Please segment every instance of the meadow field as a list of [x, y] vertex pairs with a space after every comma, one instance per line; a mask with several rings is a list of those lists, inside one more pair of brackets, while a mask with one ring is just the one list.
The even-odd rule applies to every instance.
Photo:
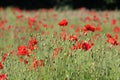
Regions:
[[88, 10], [84, 8], [81, 8], [77, 10], [66, 10], [62, 11], [58, 10], [50, 9], [28, 10], [22, 10], [18, 8], [5, 8], [7, 9], [0, 8], [0, 80], [120, 80], [120, 11], [118, 10], [110, 11], [106, 10], [104, 11]]

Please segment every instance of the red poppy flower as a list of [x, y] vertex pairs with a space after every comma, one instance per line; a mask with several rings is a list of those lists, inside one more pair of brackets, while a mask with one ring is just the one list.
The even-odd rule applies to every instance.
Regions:
[[32, 27], [32, 26], [36, 21], [36, 19], [34, 18], [28, 18], [28, 23], [30, 30]]
[[70, 47], [71, 51], [72, 50], [82, 49], [86, 51], [90, 49], [91, 49], [91, 48], [94, 44], [90, 41], [86, 42], [82, 41], [80, 42], [76, 42], [74, 46]]
[[97, 31], [102, 31], [102, 27], [100, 26], [98, 26], [94, 29]]
[[18, 50], [17, 54], [20, 55], [28, 55], [28, 50], [26, 46], [22, 45], [18, 47]]
[[113, 31], [116, 33], [119, 33], [120, 31], [120, 27], [114, 27]]
[[107, 39], [108, 38], [112, 38], [112, 35], [110, 34], [106, 34]]
[[66, 26], [68, 23], [69, 22], [65, 19], [64, 19], [57, 24], [60, 26]]
[[84, 19], [87, 21], [92, 21], [92, 19], [88, 16]]
[[4, 20], [0, 21], [0, 27], [2, 27], [7, 21], [8, 20]]
[[93, 20], [98, 21], [99, 21], [99, 19], [97, 15], [94, 15], [93, 18]]
[[33, 66], [35, 70], [39, 65], [39, 64], [38, 60], [34, 60], [33, 62]]
[[70, 41], [77, 41], [78, 39], [76, 35], [70, 35], [69, 38]]
[[94, 26], [89, 24], [87, 24], [86, 26], [85, 24], [84, 31], [90, 31], [94, 32], [95, 30]]
[[2, 61], [3, 63], [8, 55], [7, 53], [4, 53], [2, 57]]
[[118, 34], [115, 34], [114, 37], [115, 40], [118, 40], [119, 36]]
[[28, 44], [31, 45], [36, 45], [37, 44], [37, 40], [36, 39], [32, 37], [29, 41]]
[[20, 19], [24, 16], [21, 14], [15, 17], [18, 19]]
[[36, 19], [34, 18], [30, 18], [29, 16], [28, 21], [32, 23], [36, 22]]
[[88, 50], [92, 47], [91, 44], [87, 43], [88, 42], [83, 42], [82, 45], [82, 49], [87, 51]]
[[35, 45], [37, 44], [37, 40], [36, 39], [32, 37], [29, 41], [28, 43], [28, 47], [31, 51], [35, 49]]
[[107, 38], [107, 42], [113, 45], [118, 45], [120, 43], [117, 42], [118, 36], [119, 35], [115, 35], [115, 37], [111, 37], [113, 36], [109, 34], [106, 35]]
[[7, 80], [7, 75], [5, 74], [0, 74], [0, 80]]
[[120, 43], [116, 42], [118, 41], [113, 38], [108, 38], [107, 41], [108, 42], [112, 44], [113, 45], [118, 45]]
[[33, 29], [36, 31], [40, 30], [39, 29], [39, 27], [37, 26]]
[[2, 63], [0, 61], [0, 69], [3, 69], [4, 67]]
[[112, 19], [111, 24], [114, 25], [116, 24], [117, 20], [116, 19]]

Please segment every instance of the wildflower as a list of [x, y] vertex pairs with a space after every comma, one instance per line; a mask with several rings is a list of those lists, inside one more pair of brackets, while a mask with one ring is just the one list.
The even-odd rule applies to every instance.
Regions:
[[110, 34], [106, 34], [107, 39], [108, 38], [112, 38], [112, 35]]
[[60, 26], [66, 26], [68, 23], [69, 22], [65, 19], [64, 19], [57, 24]]
[[99, 19], [97, 15], [94, 15], [93, 18], [93, 20], [98, 21], [99, 21]]
[[87, 51], [88, 50], [92, 47], [91, 44], [87, 43], [88, 42], [83, 42], [82, 45], [82, 49]]
[[112, 19], [111, 24], [114, 25], [116, 24], [117, 20], [116, 19]]
[[20, 18], [24, 17], [23, 14], [21, 14], [15, 17], [18, 19], [22, 19]]
[[31, 51], [35, 49], [35, 45], [37, 44], [37, 40], [36, 39], [32, 37], [29, 41], [28, 43], [28, 47]]
[[30, 29], [32, 29], [33, 24], [37, 21], [36, 20], [35, 18], [28, 18], [28, 24]]
[[102, 27], [100, 26], [98, 26], [94, 29], [97, 31], [102, 31]]
[[35, 70], [39, 65], [39, 64], [38, 60], [34, 60], [33, 62], [33, 66]]
[[69, 38], [70, 41], [77, 41], [78, 39], [76, 35], [70, 35]]
[[113, 31], [116, 33], [119, 33], [120, 31], [120, 27], [114, 27]]
[[108, 38], [107, 41], [108, 42], [112, 44], [113, 45], [118, 45], [120, 43], [116, 42], [118, 41], [113, 38]]
[[7, 80], [7, 75], [5, 74], [0, 74], [0, 80]]
[[86, 26], [85, 24], [84, 31], [90, 31], [94, 32], [95, 30], [94, 26], [92, 25], [87, 24]]
[[113, 45], [118, 45], [120, 43], [117, 42], [118, 36], [119, 35], [115, 35], [115, 37], [111, 37], [113, 36], [109, 34], [106, 34], [107, 40], [107, 42]]
[[37, 40], [36, 39], [32, 37], [29, 41], [28, 44], [31, 45], [36, 45], [37, 44]]
[[70, 47], [71, 50], [84, 49], [82, 50], [88, 51], [90, 48], [91, 50], [91, 48], [94, 44], [90, 41], [86, 42], [82, 41], [80, 42], [76, 42], [74, 46]]
[[4, 67], [2, 63], [0, 61], [0, 69], [3, 69]]
[[29, 69], [31, 69], [32, 70], [37, 68], [43, 66], [43, 60], [38, 60], [37, 61], [36, 56], [34, 56], [32, 63], [29, 67]]
[[2, 61], [3, 63], [8, 55], [7, 53], [4, 53], [2, 57]]
[[20, 55], [28, 55], [28, 50], [26, 46], [22, 45], [18, 47], [18, 50], [17, 54]]
[[86, 16], [85, 20], [88, 21], [92, 21], [92, 19], [88, 16]]

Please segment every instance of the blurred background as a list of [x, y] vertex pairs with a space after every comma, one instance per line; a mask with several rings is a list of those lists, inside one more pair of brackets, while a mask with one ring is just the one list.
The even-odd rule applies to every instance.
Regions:
[[96, 9], [100, 10], [109, 9], [111, 10], [116, 9], [120, 9], [120, 0], [0, 0], [0, 7], [4, 7], [5, 8], [10, 6], [13, 7], [18, 7], [22, 9], [33, 9], [48, 8], [53, 8], [60, 9], [60, 8], [62, 9], [66, 7], [72, 9], [77, 9], [81, 7], [84, 7], [88, 9]]

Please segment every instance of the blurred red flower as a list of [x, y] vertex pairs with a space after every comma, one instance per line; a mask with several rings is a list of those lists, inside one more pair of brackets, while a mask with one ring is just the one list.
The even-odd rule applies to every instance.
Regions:
[[120, 27], [114, 27], [113, 31], [116, 33], [119, 33], [120, 31]]
[[106, 34], [107, 39], [108, 38], [112, 38], [112, 35], [110, 34]]
[[90, 48], [91, 50], [91, 48], [94, 44], [90, 41], [86, 42], [82, 41], [80, 42], [76, 42], [74, 46], [70, 47], [71, 50], [84, 49], [82, 50], [88, 51]]
[[36, 56], [34, 56], [32, 63], [29, 67], [30, 70], [32, 70], [45, 65], [43, 65], [43, 60], [38, 60], [37, 61]]
[[68, 23], [69, 22], [65, 19], [64, 19], [57, 24], [60, 26], [66, 26]]
[[22, 45], [20, 46], [18, 46], [18, 50], [17, 54], [20, 55], [28, 55], [28, 50], [26, 46]]
[[31, 51], [35, 49], [35, 45], [37, 44], [37, 40], [33, 37], [32, 36], [28, 43], [28, 47]]
[[86, 21], [92, 21], [91, 17], [87, 16], [85, 18]]
[[37, 40], [33, 37], [32, 36], [28, 43], [29, 45], [33, 45], [33, 46], [37, 44]]
[[95, 29], [95, 31], [102, 31], [102, 27], [101, 26], [97, 26]]
[[113, 45], [118, 45], [120, 43], [116, 42], [118, 41], [113, 38], [108, 38], [107, 41], [108, 42], [112, 44]]
[[94, 32], [95, 30], [94, 26], [89, 24], [88, 24], [84, 26], [84, 31], [90, 31]]
[[3, 69], [4, 67], [2, 63], [0, 61], [0, 69]]
[[23, 16], [24, 18], [23, 14], [18, 15], [16, 17], [17, 19], [21, 19]]
[[0, 74], [0, 80], [7, 80], [7, 75], [5, 74]]
[[111, 24], [114, 25], [118, 22], [117, 21], [116, 19], [112, 19]]
[[70, 41], [77, 41], [78, 39], [76, 35], [70, 35], [69, 38]]
[[92, 47], [92, 45], [86, 42], [83, 42], [82, 45], [82, 49], [87, 51], [88, 50]]
[[111, 34], [106, 34], [107, 40], [107, 42], [113, 45], [118, 45], [119, 44], [117, 40], [118, 39], [118, 35], [114, 35], [116, 36], [114, 37], [113, 38]]
[[33, 64], [33, 68], [36, 69], [39, 65], [39, 64], [38, 60], [34, 60], [32, 64]]
[[98, 16], [96, 15], [94, 15], [93, 18], [93, 20], [98, 21], [100, 20]]
[[6, 61], [5, 60], [8, 55], [9, 54], [5, 53], [2, 55], [2, 62]]
[[30, 18], [29, 16], [28, 20], [28, 24], [30, 29], [32, 29], [33, 24], [37, 21], [36, 20], [35, 18]]

